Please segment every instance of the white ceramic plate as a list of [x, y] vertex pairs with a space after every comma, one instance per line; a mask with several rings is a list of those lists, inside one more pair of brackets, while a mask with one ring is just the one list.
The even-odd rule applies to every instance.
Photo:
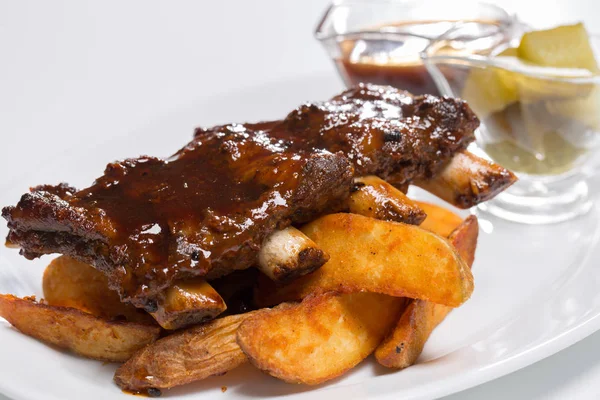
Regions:
[[[481, 232], [474, 270], [476, 289], [470, 301], [450, 315], [431, 337], [418, 364], [401, 372], [389, 372], [369, 359], [340, 379], [318, 387], [287, 385], [246, 366], [221, 377], [165, 392], [169, 398], [206, 399], [215, 397], [224, 399], [286, 397], [293, 399], [367, 398], [388, 399], [431, 398], [449, 394], [484, 382], [516, 370], [561, 350], [600, 328], [600, 278], [599, 213], [596, 208], [586, 217], [560, 225], [536, 227], [511, 224], [480, 216]], [[125, 137], [85, 149], [72, 149], [55, 154], [47, 161], [31, 168], [9, 182], [0, 182], [0, 205], [14, 204], [29, 185], [64, 181], [83, 187], [101, 174], [105, 163], [115, 159], [142, 154], [169, 155], [190, 139], [194, 126], [236, 121], [258, 120], [279, 117], [304, 100], [327, 98], [340, 89], [338, 81], [327, 76], [313, 76], [262, 86], [201, 101], [178, 113], [166, 116]], [[50, 400], [124, 398], [131, 399], [111, 382], [115, 366], [79, 358], [56, 350], [18, 333], [0, 318], [0, 392], [16, 399], [46, 399]], [[20, 295], [41, 294], [41, 275], [49, 257], [31, 262], [19, 256], [15, 250], [1, 248], [0, 253], [0, 292]], [[6, 235], [7, 228], [2, 224], [0, 235]], [[229, 389], [223, 394], [221, 390], [225, 385]]]

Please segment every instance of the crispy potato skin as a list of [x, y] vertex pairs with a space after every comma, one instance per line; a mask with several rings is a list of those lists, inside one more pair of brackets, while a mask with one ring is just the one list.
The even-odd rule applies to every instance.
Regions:
[[474, 262], [476, 248], [477, 244], [479, 229], [478, 221], [476, 216], [472, 215], [464, 220], [449, 236], [449, 239], [452, 244], [457, 250], [461, 257], [467, 264], [471, 268]]
[[236, 343], [236, 331], [241, 323], [257, 312], [250, 312], [221, 318], [177, 332], [159, 340], [139, 351], [116, 371], [114, 379], [118, 386], [125, 390], [136, 392], [143, 392], [151, 388], [164, 389], [185, 384], [212, 376], [224, 373], [246, 362], [247, 358]]
[[463, 221], [460, 216], [442, 207], [422, 201], [416, 201], [419, 207], [427, 214], [427, 218], [420, 224], [420, 227], [427, 230], [435, 233], [443, 237], [448, 237]]
[[307, 297], [300, 303], [285, 303], [275, 308], [256, 315], [246, 320], [238, 329], [237, 338], [238, 343], [251, 362], [260, 369], [286, 382], [313, 385], [321, 383], [339, 376], [359, 363], [374, 350], [398, 318], [405, 304], [404, 299], [373, 293], [358, 293], [341, 295], [326, 293]]
[[[405, 368], [414, 364], [420, 355], [426, 342], [434, 329], [439, 325], [453, 308], [421, 300], [412, 300], [408, 305], [397, 324], [390, 334], [378, 347], [375, 352], [375, 357], [380, 364], [391, 368]], [[449, 238], [451, 242], [468, 265], [472, 266], [477, 243], [478, 231], [478, 224], [476, 216], [470, 216], [450, 234]], [[430, 223], [431, 229], [446, 230], [446, 219], [441, 219], [439, 224], [435, 221]], [[429, 214], [428, 218], [437, 214]]]
[[142, 310], [138, 309], [132, 305], [121, 302], [118, 294], [108, 288], [108, 282], [106, 276], [89, 265], [66, 256], [60, 256], [52, 261], [45, 270], [42, 283], [45, 302], [50, 305], [75, 308], [105, 319], [125, 318], [127, 321], [152, 324], [154, 322], [153, 318]]
[[4, 318], [16, 328], [23, 333], [41, 341], [73, 352], [83, 356], [104, 361], [123, 362], [132, 356], [134, 352], [159, 338], [160, 327], [130, 322], [110, 322], [73, 308], [52, 306], [39, 303], [31, 298], [21, 299], [11, 295], [0, 295], [0, 316]]
[[369, 292], [386, 294], [391, 296], [415, 298], [455, 307], [466, 301], [473, 291], [473, 280], [471, 271], [448, 241], [433, 233], [412, 225], [378, 220], [354, 214], [333, 214], [324, 216], [302, 228], [303, 232], [330, 255], [330, 260], [317, 271], [293, 281], [288, 285], [268, 288], [262, 279], [256, 294], [257, 303], [261, 306], [269, 306], [286, 301], [299, 300], [312, 293], [331, 291], [340, 293]]

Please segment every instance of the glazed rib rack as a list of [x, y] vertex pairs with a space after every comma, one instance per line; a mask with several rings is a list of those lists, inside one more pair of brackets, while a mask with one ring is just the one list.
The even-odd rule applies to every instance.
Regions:
[[[6, 242], [21, 249], [21, 254], [30, 259], [51, 253], [65, 254], [95, 267], [107, 276], [110, 287], [118, 292], [122, 300], [150, 312], [164, 328], [173, 329], [215, 317], [228, 307], [208, 282], [237, 271], [255, 267], [275, 281], [286, 281], [313, 271], [325, 263], [328, 257], [316, 244], [294, 227], [324, 214], [347, 211], [382, 219], [418, 224], [425, 218], [424, 212], [404, 194], [409, 184], [417, 185], [463, 209], [489, 199], [516, 181], [512, 173], [466, 151], [479, 122], [466, 103], [457, 99], [413, 95], [388, 87], [361, 85], [335, 96], [327, 102], [305, 103], [280, 120], [260, 123], [232, 124], [197, 130], [192, 141], [170, 158], [139, 157], [109, 164], [104, 174], [88, 188], [77, 190], [66, 185], [35, 187], [14, 206], [6, 207], [1, 212], [11, 228]], [[181, 291], [194, 293], [219, 301], [181, 303]]]

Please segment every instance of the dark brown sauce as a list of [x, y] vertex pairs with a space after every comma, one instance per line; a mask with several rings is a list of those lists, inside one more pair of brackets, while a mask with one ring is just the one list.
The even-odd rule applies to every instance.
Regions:
[[337, 60], [338, 68], [343, 71], [347, 81], [352, 85], [365, 82], [384, 85], [388, 85], [408, 91], [415, 94], [425, 94], [440, 95], [436, 85], [427, 70], [423, 64], [377, 64], [361, 62], [352, 62], [346, 58], [342, 60]]
[[[363, 83], [368, 83], [393, 86], [399, 89], [406, 90], [416, 95], [424, 94], [441, 95], [434, 81], [419, 57], [419, 52], [424, 50], [429, 41], [419, 39], [411, 39], [407, 37], [406, 42], [419, 42], [409, 47], [415, 52], [403, 56], [404, 61], [400, 60], [394, 60], [392, 55], [388, 54], [390, 60], [386, 62], [382, 61], [375, 61], [374, 57], [368, 55], [370, 46], [375, 48], [374, 52], [381, 52], [382, 43], [386, 40], [346, 40], [340, 44], [342, 56], [335, 60], [338, 68], [348, 86]], [[401, 29], [405, 28], [407, 32], [438, 23], [450, 23], [458, 21], [412, 21], [384, 25], [380, 28], [392, 27]], [[436, 47], [436, 53], [452, 54], [461, 53], [450, 44]], [[461, 21], [463, 22], [476, 23], [486, 26], [499, 27], [499, 22], [490, 20]], [[446, 70], [442, 73], [451, 80], [453, 71]], [[354, 54], [357, 46], [364, 48], [361, 53], [365, 54]], [[489, 49], [482, 49], [477, 51], [478, 54], [485, 54]], [[393, 44], [398, 44], [389, 40], [390, 49], [394, 48]], [[462, 54], [466, 53], [463, 49]]]
[[[211, 159], [203, 156], [208, 152], [216, 154], [219, 150], [209, 144], [209, 151], [187, 151], [180, 157], [168, 161], [147, 157], [110, 165], [103, 176], [94, 187], [77, 193], [77, 200], [72, 203], [76, 206], [85, 204], [103, 209], [116, 225], [115, 230], [121, 230], [136, 227], [142, 230], [151, 228], [154, 223], [170, 219], [183, 220], [194, 217], [209, 210], [226, 213], [234, 210], [236, 205], [257, 200], [262, 192], [261, 188], [251, 182], [236, 179], [224, 160], [216, 158]], [[158, 225], [162, 229], [168, 229], [168, 225]]]
[[[233, 125], [218, 128], [202, 135], [168, 160], [147, 157], [111, 164], [93, 186], [77, 193], [69, 202], [74, 206], [89, 209], [101, 209], [110, 225], [109, 233], [113, 246], [122, 247], [126, 259], [122, 260], [134, 273], [119, 277], [131, 291], [156, 289], [143, 286], [142, 281], [166, 282], [175, 276], [207, 275], [214, 262], [219, 262], [230, 252], [235, 252], [262, 229], [262, 223], [291, 205], [291, 194], [298, 185], [307, 157], [290, 152], [276, 140], [250, 126]], [[126, 296], [134, 293], [125, 291]]]

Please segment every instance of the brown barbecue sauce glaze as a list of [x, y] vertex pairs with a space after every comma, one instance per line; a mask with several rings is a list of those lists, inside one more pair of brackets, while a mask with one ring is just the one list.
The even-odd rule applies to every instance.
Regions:
[[82, 208], [100, 216], [103, 234], [111, 245], [104, 249], [104, 262], [96, 262], [97, 267], [107, 271], [112, 285], [124, 299], [152, 310], [153, 299], [175, 280], [199, 276], [215, 278], [236, 269], [242, 269], [254, 264], [260, 243], [272, 231], [316, 216], [301, 208], [316, 207], [309, 192], [319, 183], [320, 175], [329, 169], [310, 167], [315, 155], [324, 159], [337, 158], [337, 173], [345, 176], [341, 188], [316, 188], [334, 191], [325, 204], [320, 204], [320, 212], [336, 211], [350, 191], [352, 176], [375, 174], [400, 186], [415, 178], [432, 176], [456, 151], [463, 149], [472, 140], [477, 121], [465, 104], [459, 101], [448, 102], [432, 96], [417, 98], [391, 88], [362, 85], [323, 103], [306, 103], [289, 114], [284, 120], [254, 124], [233, 124], [197, 130], [193, 141], [169, 159], [145, 157], [109, 164], [105, 172], [92, 186], [65, 198], [70, 206]]

